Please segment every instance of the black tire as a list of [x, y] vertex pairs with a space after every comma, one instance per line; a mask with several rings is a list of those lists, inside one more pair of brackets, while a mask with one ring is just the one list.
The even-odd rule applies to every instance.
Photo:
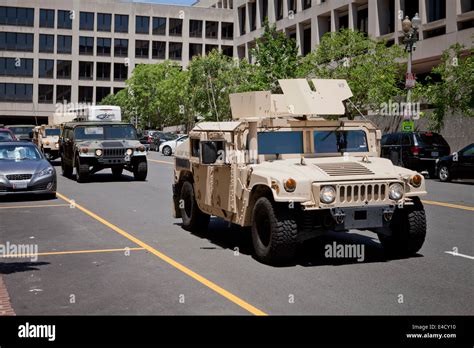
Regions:
[[438, 177], [441, 182], [447, 182], [451, 181], [452, 178], [450, 170], [448, 166], [444, 164], [441, 164], [438, 170]]
[[413, 198], [414, 205], [407, 205], [402, 209], [396, 209], [390, 225], [390, 227], [392, 234], [389, 236], [379, 234], [379, 239], [386, 252], [390, 256], [409, 256], [418, 252], [421, 248], [425, 240], [426, 234], [426, 217], [423, 205], [418, 198]]
[[140, 181], [145, 181], [147, 177], [147, 174], [148, 168], [146, 159], [142, 160], [142, 159], [138, 160], [137, 160], [133, 168], [133, 172], [135, 180]]
[[84, 183], [88, 181], [89, 179], [89, 165], [87, 164], [81, 164], [79, 158], [77, 158], [76, 161], [76, 179], [78, 183]]
[[181, 213], [182, 223], [182, 227], [189, 231], [201, 233], [206, 232], [208, 227], [210, 216], [199, 209], [197, 202], [195, 198], [193, 185], [189, 181], [185, 181], [181, 187], [180, 198], [178, 205]]
[[66, 177], [71, 177], [73, 173], [73, 167], [66, 164], [64, 159], [62, 157], [61, 159], [61, 163], [62, 175]]
[[162, 153], [165, 156], [171, 156], [172, 152], [172, 150], [170, 146], [165, 146], [164, 148], [163, 146]]
[[266, 197], [260, 197], [255, 204], [252, 215], [252, 239], [256, 258], [263, 263], [272, 264], [282, 264], [290, 262], [295, 256], [297, 241], [297, 233], [298, 231], [296, 219], [290, 213], [289, 208], [278, 207]]
[[123, 171], [123, 167], [113, 167], [112, 169], [112, 173], [115, 178], [121, 178]]

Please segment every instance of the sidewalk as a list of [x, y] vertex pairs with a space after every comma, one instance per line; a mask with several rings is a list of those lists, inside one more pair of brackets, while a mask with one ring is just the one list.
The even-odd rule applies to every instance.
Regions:
[[5, 284], [0, 274], [0, 316], [15, 315], [15, 313], [12, 307], [11, 306], [10, 300]]

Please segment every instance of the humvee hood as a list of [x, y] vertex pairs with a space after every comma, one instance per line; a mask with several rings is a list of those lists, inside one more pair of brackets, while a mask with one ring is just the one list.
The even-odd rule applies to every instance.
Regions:
[[75, 143], [79, 146], [91, 147], [96, 148], [111, 148], [130, 147], [134, 147], [139, 145], [139, 141], [137, 140], [86, 140], [82, 141], [78, 141]]
[[[328, 157], [324, 158], [304, 158], [304, 164], [301, 164], [301, 159], [289, 159], [269, 161], [264, 162], [253, 167], [253, 174], [261, 174], [282, 180], [286, 179], [290, 177], [297, 180], [318, 181], [331, 181], [387, 179], [400, 179], [395, 169], [395, 167], [390, 160], [382, 158], [371, 157], [368, 162], [363, 162], [361, 157], [348, 157], [344, 158], [338, 157]], [[409, 170], [406, 170], [406, 174], [415, 173]], [[405, 169], [397, 167], [398, 171]]]

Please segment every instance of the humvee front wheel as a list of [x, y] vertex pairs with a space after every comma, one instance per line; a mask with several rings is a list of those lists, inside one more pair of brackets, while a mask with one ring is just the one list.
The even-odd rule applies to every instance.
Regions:
[[265, 197], [260, 197], [256, 202], [253, 209], [252, 224], [252, 239], [256, 257], [262, 262], [270, 264], [279, 264], [289, 262], [294, 258], [297, 242], [297, 225], [296, 221], [290, 214], [289, 210], [282, 207], [278, 207]]
[[426, 234], [426, 218], [424, 208], [418, 197], [413, 199], [414, 205], [408, 205], [401, 209], [397, 209], [393, 216], [390, 227], [392, 233], [390, 236], [379, 234], [379, 239], [382, 245], [389, 256], [407, 256], [412, 255], [420, 250], [424, 242]]
[[81, 164], [79, 158], [77, 158], [76, 161], [76, 179], [78, 183], [83, 183], [88, 181], [89, 177], [89, 165], [87, 164]]
[[133, 168], [133, 172], [135, 180], [140, 181], [145, 181], [147, 177], [147, 169], [148, 171], [147, 163], [146, 159], [142, 160], [137, 160]]
[[204, 232], [208, 227], [210, 216], [199, 209], [197, 202], [195, 198], [193, 186], [189, 181], [183, 183], [181, 190], [180, 199], [178, 203], [181, 213], [182, 223], [182, 227], [187, 230], [197, 232]]

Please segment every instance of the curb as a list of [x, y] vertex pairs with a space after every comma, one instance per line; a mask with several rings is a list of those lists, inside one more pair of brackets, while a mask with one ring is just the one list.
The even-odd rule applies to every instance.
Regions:
[[4, 282], [2, 277], [0, 274], [0, 316], [12, 316], [16, 315], [12, 307], [11, 308], [10, 298]]

